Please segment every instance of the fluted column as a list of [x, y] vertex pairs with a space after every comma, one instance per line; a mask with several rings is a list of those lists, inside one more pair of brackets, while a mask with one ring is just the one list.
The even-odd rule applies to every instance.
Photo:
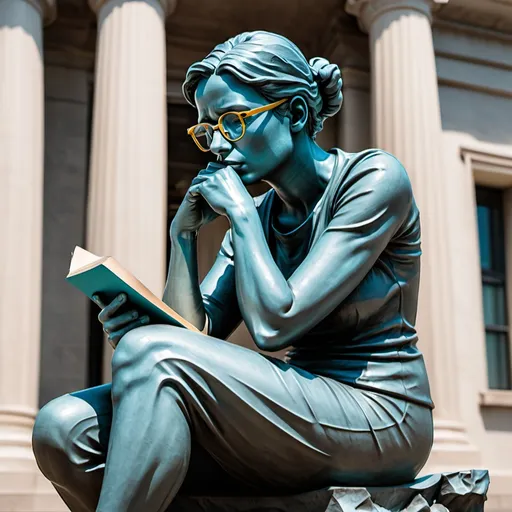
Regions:
[[[174, 0], [107, 0], [106, 2], [91, 0], [91, 6], [98, 16], [98, 32], [88, 210], [87, 241], [88, 249], [97, 254], [114, 256], [152, 291], [159, 296], [162, 292], [165, 280], [167, 228], [166, 61], [165, 18], [174, 8]], [[105, 379], [108, 379], [109, 367], [107, 363]]]
[[435, 442], [428, 468], [462, 467], [479, 463], [477, 449], [470, 444], [461, 417], [458, 405], [458, 368], [452, 319], [454, 306], [450, 267], [447, 251], [449, 234], [447, 230], [448, 194], [442, 156], [442, 133], [436, 69], [431, 27], [431, 13], [436, 4], [448, 1], [420, 0], [348, 0], [346, 4], [347, 11], [358, 16], [360, 27], [369, 33], [372, 69], [372, 115], [373, 143], [397, 156], [405, 166], [412, 180], [415, 197], [421, 211], [423, 256], [417, 328], [420, 336], [420, 346], [425, 355], [435, 404]]
[[31, 433], [38, 404], [39, 378], [42, 234], [44, 93], [42, 43], [43, 18], [52, 19], [55, 12], [54, 0], [0, 0], [0, 216], [2, 223], [0, 243], [0, 506], [8, 487], [6, 474], [19, 474], [33, 471], [36, 467], [31, 447]]

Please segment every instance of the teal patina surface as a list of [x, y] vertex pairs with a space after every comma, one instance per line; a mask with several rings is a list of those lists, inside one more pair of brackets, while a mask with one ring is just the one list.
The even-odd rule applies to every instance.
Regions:
[[[380, 486], [404, 484], [413, 480], [427, 459], [432, 445], [432, 399], [415, 329], [420, 267], [420, 221], [407, 173], [394, 157], [375, 148], [352, 155], [337, 148], [327, 152], [314, 142], [326, 118], [340, 110], [342, 81], [338, 67], [318, 57], [308, 62], [298, 48], [286, 38], [265, 32], [243, 33], [216, 47], [209, 56], [189, 68], [183, 90], [188, 101], [198, 109], [198, 124], [187, 131], [200, 150], [212, 152], [212, 164], [197, 173], [171, 225], [172, 248], [164, 301], [203, 332], [199, 333], [156, 323], [119, 310], [127, 301], [122, 294], [108, 305], [96, 298], [105, 332], [116, 347], [112, 363], [113, 383], [64, 396], [47, 404], [38, 415], [34, 431], [34, 449], [40, 468], [73, 511], [164, 511], [179, 492], [293, 493], [334, 486]], [[221, 214], [231, 223], [216, 261], [203, 283], [198, 282], [197, 235], [200, 228]], [[289, 348], [288, 360], [282, 361], [223, 341], [243, 319], [257, 346], [269, 352]], [[245, 187], [262, 180], [271, 186], [270, 192], [254, 200]]]

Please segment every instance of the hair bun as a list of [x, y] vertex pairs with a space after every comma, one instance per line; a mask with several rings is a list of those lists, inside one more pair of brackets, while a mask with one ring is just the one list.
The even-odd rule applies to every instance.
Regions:
[[343, 101], [341, 72], [338, 65], [330, 63], [327, 59], [320, 57], [314, 57], [309, 62], [315, 80], [318, 84], [323, 103], [320, 113], [322, 117], [330, 117], [336, 114], [340, 109]]

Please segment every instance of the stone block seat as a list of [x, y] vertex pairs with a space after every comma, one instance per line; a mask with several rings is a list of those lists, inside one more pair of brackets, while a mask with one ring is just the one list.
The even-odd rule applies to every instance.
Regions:
[[430, 511], [441, 512], [479, 512], [484, 510], [484, 504], [490, 481], [488, 471], [484, 470], [468, 470], [458, 472], [434, 474], [419, 478], [408, 484], [386, 487], [333, 487], [289, 496], [254, 496], [250, 497], [232, 496], [178, 496], [166, 512], [426, 512]]

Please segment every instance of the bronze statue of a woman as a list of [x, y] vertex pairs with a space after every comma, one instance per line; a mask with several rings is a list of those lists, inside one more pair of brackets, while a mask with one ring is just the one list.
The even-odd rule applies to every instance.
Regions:
[[[164, 301], [203, 332], [199, 333], [167, 325], [151, 325], [135, 311], [121, 314], [117, 310], [127, 299], [122, 295], [103, 307], [99, 317], [115, 348], [112, 383], [59, 397], [41, 409], [34, 428], [34, 450], [39, 466], [72, 511], [165, 511], [179, 490], [201, 492], [293, 493], [334, 485], [366, 486], [399, 484], [413, 480], [428, 458], [433, 439], [432, 404], [423, 358], [418, 349], [415, 325], [420, 267], [420, 222], [407, 173], [393, 156], [375, 148], [353, 154], [336, 149], [326, 152], [314, 142], [326, 118], [338, 112], [342, 101], [340, 68], [319, 57], [308, 62], [298, 48], [283, 36], [261, 31], [241, 34], [217, 46], [205, 59], [189, 68], [183, 88], [186, 99], [198, 109], [198, 124], [187, 130], [201, 151], [211, 151], [213, 161], [193, 181], [173, 221], [171, 229], [172, 249]], [[221, 214], [231, 223], [214, 265], [202, 283], [198, 281], [196, 244], [198, 229]], [[257, 346], [269, 352], [290, 347], [286, 362], [223, 341], [243, 319]], [[244, 186], [261, 181], [270, 184], [270, 191], [254, 200]]]

